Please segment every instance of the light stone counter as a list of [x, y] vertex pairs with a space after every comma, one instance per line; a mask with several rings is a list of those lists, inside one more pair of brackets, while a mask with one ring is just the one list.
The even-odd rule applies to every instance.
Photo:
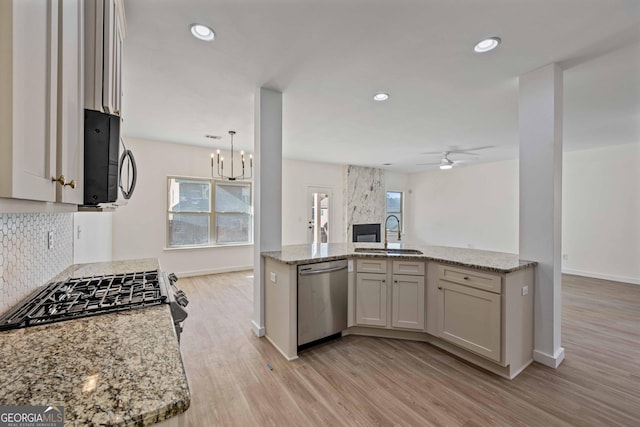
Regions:
[[[168, 304], [147, 308], [95, 316], [45, 325], [0, 332], [0, 402], [4, 405], [63, 405], [65, 413], [65, 425], [74, 426], [96, 425], [145, 426], [160, 422], [185, 412], [190, 404], [190, 393]], [[75, 265], [68, 268], [54, 279], [59, 280], [69, 277], [81, 277], [158, 269], [158, 262], [154, 259]]]
[[350, 257], [359, 257], [413, 259], [430, 261], [500, 273], [508, 273], [536, 266], [538, 262], [520, 260], [518, 255], [514, 254], [463, 248], [436, 246], [422, 246], [406, 245], [399, 243], [389, 243], [388, 248], [400, 248], [418, 249], [424, 254], [391, 254], [355, 252], [355, 247], [378, 248], [383, 248], [383, 243], [330, 243], [328, 244], [285, 245], [280, 251], [263, 252], [262, 255], [286, 264], [302, 264], [328, 261]]

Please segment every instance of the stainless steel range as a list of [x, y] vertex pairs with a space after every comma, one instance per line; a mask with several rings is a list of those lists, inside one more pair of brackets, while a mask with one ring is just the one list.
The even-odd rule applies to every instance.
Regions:
[[188, 303], [186, 295], [174, 285], [177, 277], [173, 274], [167, 276], [155, 270], [150, 271], [68, 279], [67, 281], [50, 283], [40, 288], [24, 301], [5, 314], [0, 319], [0, 330], [5, 330], [38, 325], [120, 311], [137, 309], [169, 303], [178, 340], [182, 331], [182, 322], [187, 318], [187, 313], [184, 309]]

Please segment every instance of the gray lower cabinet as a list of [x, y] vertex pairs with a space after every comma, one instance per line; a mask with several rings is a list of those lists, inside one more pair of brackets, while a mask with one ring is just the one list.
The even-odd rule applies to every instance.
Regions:
[[425, 327], [425, 263], [418, 261], [404, 261], [381, 259], [365, 259], [356, 259], [355, 320], [357, 325], [416, 330], [424, 331]]
[[467, 286], [443, 280], [438, 281], [439, 298], [439, 309], [438, 336], [460, 347], [474, 352], [497, 362], [501, 362], [501, 295]]
[[425, 282], [424, 275], [420, 276], [406, 275], [393, 275], [392, 310], [392, 327], [397, 328], [424, 330], [425, 324], [425, 298], [424, 294]]
[[361, 325], [378, 326], [387, 326], [387, 291], [386, 274], [374, 273], [358, 273], [356, 277], [356, 323]]

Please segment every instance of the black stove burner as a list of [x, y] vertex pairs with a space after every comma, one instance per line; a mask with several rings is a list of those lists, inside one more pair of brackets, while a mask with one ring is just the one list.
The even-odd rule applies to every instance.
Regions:
[[98, 277], [70, 279], [64, 282], [50, 283], [39, 290], [27, 300], [0, 318], [0, 330], [17, 328], [55, 322], [123, 310], [142, 308], [167, 302], [167, 292], [158, 279], [158, 270]]

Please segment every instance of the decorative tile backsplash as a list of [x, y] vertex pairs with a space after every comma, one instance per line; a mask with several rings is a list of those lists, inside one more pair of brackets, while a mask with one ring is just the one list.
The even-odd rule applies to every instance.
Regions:
[[[73, 213], [29, 213], [27, 214], [0, 214], [0, 313], [4, 313], [38, 287], [44, 284], [71, 264], [73, 259]], [[48, 248], [48, 231], [53, 231], [53, 249]]]
[[384, 222], [386, 209], [386, 196], [385, 177], [384, 170], [381, 169], [349, 165], [345, 167], [345, 191], [346, 211], [347, 241], [351, 243], [352, 237], [352, 224], [380, 223]]

